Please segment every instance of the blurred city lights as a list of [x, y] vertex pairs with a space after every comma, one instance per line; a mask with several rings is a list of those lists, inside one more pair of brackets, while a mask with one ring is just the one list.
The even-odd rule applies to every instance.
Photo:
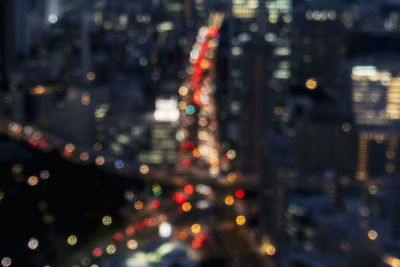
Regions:
[[49, 171], [45, 170], [44, 170], [40, 172], [40, 178], [44, 180], [46, 180], [50, 178], [50, 174]]
[[106, 252], [109, 254], [114, 254], [116, 251], [116, 246], [113, 244], [111, 244], [106, 247]]
[[151, 203], [152, 208], [156, 209], [159, 208], [160, 204], [160, 201], [158, 200], [153, 200]]
[[104, 216], [102, 219], [102, 221], [103, 225], [108, 226], [112, 224], [112, 218], [109, 216]]
[[230, 195], [226, 196], [224, 201], [226, 205], [230, 206], [234, 204], [234, 197]]
[[373, 230], [369, 230], [368, 233], [368, 238], [371, 240], [376, 240], [378, 236], [378, 234], [375, 230], [371, 229]]
[[57, 23], [58, 19], [58, 16], [55, 14], [50, 14], [48, 17], [48, 22], [52, 24], [53, 24]]
[[378, 191], [378, 188], [374, 185], [370, 185], [368, 188], [368, 192], [372, 195], [376, 195]]
[[7, 257], [4, 257], [1, 262], [1, 263], [3, 267], [7, 267], [11, 266], [12, 261], [11, 258]]
[[141, 165], [139, 168], [140, 173], [143, 174], [147, 174], [149, 171], [149, 167], [146, 165]]
[[122, 160], [118, 160], [114, 163], [114, 167], [117, 169], [121, 169], [124, 168], [125, 164]]
[[92, 255], [95, 257], [101, 257], [103, 253], [103, 252], [101, 248], [95, 248], [94, 250], [93, 248]]
[[27, 181], [30, 186], [34, 186], [38, 184], [39, 180], [37, 176], [31, 176], [27, 179], [29, 180]]
[[74, 235], [70, 235], [67, 239], [67, 243], [71, 246], [73, 246], [77, 244], [77, 237]]
[[276, 251], [276, 249], [273, 245], [269, 244], [265, 244], [263, 247], [264, 251], [266, 254], [271, 256], [275, 255]]
[[192, 209], [192, 205], [188, 202], [186, 202], [182, 204], [182, 209], [184, 212], [188, 212]]
[[39, 241], [35, 238], [31, 238], [28, 242], [28, 247], [32, 250], [33, 250], [37, 249], [39, 245]]
[[189, 184], [185, 186], [184, 189], [185, 194], [186, 194], [190, 195], [194, 193], [195, 190], [193, 185]]
[[144, 206], [143, 202], [139, 200], [134, 203], [134, 208], [137, 210], [142, 210]]
[[172, 232], [172, 228], [171, 224], [167, 222], [164, 222], [160, 224], [159, 229], [159, 233], [160, 237], [167, 238], [169, 238], [171, 236]]
[[154, 183], [152, 186], [152, 191], [155, 196], [160, 196], [162, 194], [162, 190], [161, 186], [157, 183]]
[[191, 231], [196, 234], [200, 232], [201, 231], [201, 227], [200, 224], [196, 224], [198, 223], [194, 224], [191, 226]]
[[129, 190], [125, 192], [124, 196], [126, 200], [133, 200], [135, 196], [133, 192], [134, 191]]
[[237, 189], [235, 192], [235, 194], [236, 198], [241, 199], [244, 197], [244, 191], [241, 189]]
[[137, 249], [138, 245], [138, 242], [136, 240], [132, 239], [131, 239], [127, 241], [127, 245], [128, 249], [133, 250]]
[[230, 173], [227, 175], [227, 181], [231, 183], [235, 182], [237, 178], [237, 177], [236, 173], [232, 173], [234, 172]]
[[120, 242], [122, 241], [124, 237], [122, 233], [120, 232], [118, 232], [114, 234], [113, 239], [115, 242]]
[[90, 81], [91, 81], [95, 80], [96, 76], [94, 72], [89, 72], [86, 74], [86, 78]]
[[232, 160], [236, 158], [236, 151], [231, 149], [232, 150], [228, 150], [226, 154], [228, 158], [228, 159]]
[[125, 230], [126, 235], [131, 236], [133, 236], [135, 233], [135, 228], [131, 226], [128, 226]]
[[179, 89], [179, 94], [182, 96], [186, 96], [187, 95], [189, 91], [187, 87], [183, 86], [180, 88]]
[[90, 157], [88, 153], [86, 152], [82, 152], [79, 157], [81, 157], [79, 158], [83, 161], [88, 161]]
[[246, 218], [242, 215], [240, 215], [236, 217], [236, 223], [240, 226], [244, 225], [246, 222]]
[[188, 237], [188, 233], [186, 231], [183, 231], [179, 232], [179, 239], [184, 240], [186, 240]]
[[305, 84], [307, 88], [307, 89], [312, 90], [316, 89], [318, 84], [316, 80], [313, 78], [311, 78], [307, 80]]
[[105, 164], [105, 158], [102, 156], [97, 156], [95, 160], [96, 165], [101, 166]]

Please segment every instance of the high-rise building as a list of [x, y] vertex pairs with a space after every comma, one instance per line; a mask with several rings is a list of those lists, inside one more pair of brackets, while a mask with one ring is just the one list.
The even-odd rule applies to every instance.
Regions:
[[220, 81], [218, 87], [221, 100], [221, 110], [222, 124], [228, 140], [237, 145], [238, 157], [240, 168], [247, 176], [253, 176], [259, 179], [259, 218], [260, 242], [263, 247], [278, 248], [285, 226], [284, 212], [287, 201], [287, 191], [291, 176], [290, 165], [287, 160], [289, 140], [278, 131], [282, 116], [275, 116], [274, 109], [278, 106], [283, 109], [288, 93], [289, 81], [291, 74], [291, 65], [289, 59], [291, 55], [290, 40], [292, 4], [291, 0], [280, 0], [276, 1], [254, 0], [243, 1], [235, 0], [231, 2], [231, 12], [222, 28], [219, 55], [219, 65], [226, 70], [219, 73]]
[[[267, 32], [273, 32], [277, 29], [267, 26], [268, 8], [266, 1], [254, 0], [246, 1], [232, 1], [230, 9], [231, 13], [228, 15], [222, 30], [221, 46], [219, 54], [219, 63], [225, 70], [218, 75], [222, 78], [219, 87], [219, 97], [224, 99], [221, 104], [221, 117], [226, 120], [224, 125], [227, 139], [238, 145], [239, 156], [244, 172], [260, 173], [260, 157], [261, 153], [260, 144], [267, 131], [271, 131], [269, 124], [270, 119], [267, 114], [272, 114], [272, 106], [274, 102], [275, 86], [271, 81], [275, 60], [272, 56], [276, 43], [272, 43], [265, 39]], [[291, 65], [287, 62], [281, 66]], [[223, 60], [228, 64], [222, 64]]]
[[396, 170], [396, 165], [394, 161], [399, 148], [398, 143], [398, 135], [395, 131], [399, 125], [399, 85], [399, 78], [395, 76], [395, 71], [390, 69], [390, 65], [381, 67], [370, 65], [368, 66], [355, 66], [352, 70], [352, 81], [353, 79], [352, 92], [353, 110], [355, 122], [359, 130], [359, 136], [358, 157], [356, 177], [361, 180], [384, 175], [388, 173], [394, 173]]

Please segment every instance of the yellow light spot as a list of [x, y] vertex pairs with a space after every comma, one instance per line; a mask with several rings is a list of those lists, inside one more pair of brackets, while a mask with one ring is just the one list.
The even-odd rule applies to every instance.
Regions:
[[102, 219], [102, 221], [103, 225], [107, 226], [111, 225], [112, 221], [112, 218], [109, 216], [104, 216]]
[[240, 215], [236, 217], [236, 223], [240, 226], [244, 225], [246, 221], [246, 218], [242, 215]]
[[143, 206], [143, 202], [138, 200], [138, 202], [137, 200], [134, 204], [134, 208], [137, 210], [142, 210], [144, 205]]
[[277, 23], [278, 19], [279, 18], [275, 15], [270, 15], [269, 18], [269, 22], [273, 24]]
[[38, 177], [34, 176], [30, 176], [28, 179], [28, 183], [30, 186], [34, 186], [37, 185], [39, 180], [38, 181]]
[[198, 223], [194, 224], [191, 226], [191, 231], [196, 234], [197, 232], [198, 234], [201, 230], [201, 228], [200, 224], [196, 224]]
[[192, 209], [192, 205], [188, 202], [186, 202], [182, 204], [182, 209], [184, 212], [188, 212]]
[[185, 110], [187, 107], [187, 105], [185, 101], [180, 101], [178, 104], [178, 109], [181, 110]]
[[100, 156], [96, 157], [95, 161], [96, 165], [101, 166], [105, 164], [105, 158], [103, 156]]
[[183, 86], [179, 88], [179, 94], [182, 96], [186, 96], [187, 95], [189, 91], [187, 87]]
[[264, 248], [264, 252], [268, 255], [272, 256], [275, 255], [276, 251], [276, 250], [275, 246], [274, 246], [270, 244], [265, 244], [263, 248]]
[[138, 246], [138, 242], [136, 240], [132, 239], [131, 239], [127, 241], [127, 245], [128, 249], [133, 250], [135, 250]]
[[74, 235], [70, 235], [67, 239], [67, 243], [71, 246], [73, 246], [77, 244], [77, 237]]
[[211, 65], [209, 60], [204, 59], [200, 62], [202, 63], [200, 64], [202, 69], [206, 69], [210, 68]]
[[139, 172], [142, 174], [146, 174], [149, 173], [149, 169], [148, 165], [141, 165], [139, 168]]
[[307, 89], [312, 90], [316, 89], [318, 85], [317, 81], [313, 78], [311, 78], [307, 80], [305, 84]]
[[116, 251], [116, 246], [112, 244], [108, 245], [106, 248], [106, 252], [109, 254], [114, 254]]
[[373, 230], [369, 230], [368, 233], [368, 238], [371, 240], [376, 240], [378, 236], [378, 234], [375, 230], [371, 229]]
[[41, 85], [39, 85], [35, 87], [33, 91], [34, 94], [39, 95], [44, 94], [45, 92], [45, 87]]
[[2, 201], [4, 199], [5, 195], [3, 191], [0, 191], [0, 201]]
[[230, 206], [234, 204], [234, 197], [230, 195], [226, 196], [224, 201], [226, 205]]
[[230, 173], [227, 175], [227, 181], [231, 183], [235, 182], [237, 178], [237, 177], [236, 173], [232, 173], [234, 172]]
[[92, 265], [89, 266], [91, 267], [100, 267], [96, 264], [92, 264]]

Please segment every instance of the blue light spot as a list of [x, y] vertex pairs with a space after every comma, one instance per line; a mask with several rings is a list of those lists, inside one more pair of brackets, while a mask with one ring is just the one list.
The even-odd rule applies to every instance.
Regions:
[[122, 169], [125, 165], [123, 161], [119, 160], [118, 160], [114, 163], [114, 167], [117, 169]]
[[192, 105], [188, 105], [186, 109], [186, 113], [189, 115], [193, 115], [195, 112], [195, 107]]

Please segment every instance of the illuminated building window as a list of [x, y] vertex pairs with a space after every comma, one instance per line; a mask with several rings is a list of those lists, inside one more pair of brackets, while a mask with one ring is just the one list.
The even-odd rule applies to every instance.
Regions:
[[233, 16], [237, 18], [245, 19], [254, 18], [257, 9], [259, 5], [259, 1], [257, 0], [233, 0], [232, 9]]

